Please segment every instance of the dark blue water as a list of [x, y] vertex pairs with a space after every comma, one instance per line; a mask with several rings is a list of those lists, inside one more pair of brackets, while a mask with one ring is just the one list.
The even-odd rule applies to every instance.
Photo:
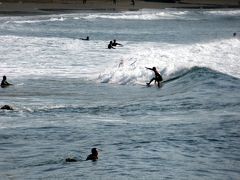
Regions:
[[[206, 68], [194, 67], [178, 79], [167, 82], [160, 89], [135, 86], [111, 86], [107, 84], [96, 84], [92, 82], [84, 82], [74, 79], [58, 79], [52, 80], [40, 79], [35, 83], [31, 80], [23, 81], [24, 85], [1, 90], [1, 100], [8, 104], [14, 101], [14, 112], [0, 111], [2, 128], [0, 137], [1, 147], [1, 176], [5, 179], [11, 178], [22, 179], [35, 179], [48, 178], [73, 179], [77, 178], [96, 179], [156, 179], [160, 178], [167, 179], [237, 179], [239, 175], [239, 130], [240, 126], [239, 121], [240, 100], [239, 95], [240, 80]], [[93, 163], [84, 161], [92, 146], [100, 149], [99, 161]], [[63, 160], [68, 157], [74, 157], [80, 161], [74, 163], [67, 163]], [[61, 88], [64, 81], [68, 89]], [[44, 83], [50, 84], [47, 91]]]

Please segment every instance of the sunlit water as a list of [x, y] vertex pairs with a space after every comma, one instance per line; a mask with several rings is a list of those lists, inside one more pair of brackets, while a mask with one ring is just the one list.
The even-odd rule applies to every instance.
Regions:
[[[0, 105], [9, 104], [15, 111], [0, 111], [0, 179], [200, 179], [239, 179], [240, 175], [240, 78], [240, 10], [142, 10], [135, 12], [107, 13], [103, 12], [29, 16], [0, 16], [0, 76], [6, 75], [14, 86], [0, 89]], [[144, 85], [154, 75], [150, 72], [145, 67], [156, 66], [166, 82], [159, 88], [153, 86], [149, 89]], [[95, 162], [84, 161], [93, 146], [99, 148], [99, 160]], [[108, 41], [115, 39], [125, 46], [111, 50], [107, 49]], [[64, 162], [67, 157], [75, 157], [79, 162], [71, 163]], [[86, 36], [90, 36], [90, 41], [82, 41]], [[237, 36], [233, 38], [233, 32], [237, 32]]]

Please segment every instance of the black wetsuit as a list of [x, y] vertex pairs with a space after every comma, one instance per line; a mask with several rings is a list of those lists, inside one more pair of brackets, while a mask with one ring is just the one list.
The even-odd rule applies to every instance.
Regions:
[[155, 80], [158, 81], [162, 81], [163, 80], [161, 75], [157, 72], [153, 71], [155, 72]]
[[115, 42], [113, 42], [112, 46], [114, 46], [121, 45], [119, 46], [123, 45]]
[[98, 159], [98, 156], [91, 154], [89, 155], [88, 156], [86, 160], [90, 160], [95, 161]]
[[10, 85], [12, 85], [5, 80], [2, 80], [1, 85], [2, 89], [4, 87], [6, 87]]
[[108, 49], [116, 49], [114, 48], [112, 43], [109, 43], [108, 45]]
[[152, 78], [148, 84], [147, 82], [148, 87], [151, 83], [151, 82], [155, 80], [155, 82], [159, 83], [158, 84], [158, 87], [160, 87], [160, 83], [163, 79], [161, 75], [159, 74], [161, 73], [157, 73], [159, 72], [155, 69], [157, 68], [146, 68], [153, 71], [154, 71], [155, 75], [156, 76]]

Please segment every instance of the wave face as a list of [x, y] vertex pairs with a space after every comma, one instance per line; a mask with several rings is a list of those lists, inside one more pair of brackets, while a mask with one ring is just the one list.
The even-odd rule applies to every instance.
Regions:
[[[154, 107], [154, 106], [147, 103], [142, 104], [137, 101], [132, 103], [123, 103], [122, 105], [109, 103], [97, 103], [87, 104], [81, 103], [81, 105], [74, 104], [44, 105], [39, 106], [33, 105], [32, 107], [24, 106], [15, 107], [16, 113], [21, 112], [25, 114], [39, 115], [50, 114], [76, 114], [95, 115], [100, 114], [106, 116], [106, 115], [133, 116], [137, 115], [140, 116], [144, 116], [146, 112], [140, 110], [142, 109], [156, 108], [160, 111], [156, 114], [168, 113], [172, 111], [180, 112], [187, 112], [193, 110], [215, 110], [226, 109], [226, 107], [232, 109], [239, 107], [240, 104], [236, 96], [240, 87], [240, 79], [206, 68], [200, 67], [193, 67], [188, 70], [183, 70], [179, 72], [173, 77], [164, 81], [161, 87], [161, 96], [162, 98], [170, 96], [174, 96], [178, 98], [190, 101], [184, 105], [178, 106], [175, 104], [167, 103], [167, 106]], [[55, 81], [46, 80], [46, 82], [52, 84], [52, 90], [46, 91], [42, 85], [45, 81], [39, 79], [36, 87], [32, 87], [31, 92], [24, 91], [22, 87], [16, 96], [23, 97], [27, 94], [30, 96], [36, 96], [44, 99], [53, 96], [69, 99], [71, 101], [79, 95], [78, 93], [69, 93], [67, 89], [60, 91], [55, 89], [59, 89], [64, 82], [59, 79]], [[80, 89], [86, 86], [88, 90], [88, 86], [85, 81], [79, 88], [79, 81], [71, 79], [69, 79], [70, 83], [65, 83], [69, 88], [70, 92], [74, 92], [73, 88], [84, 92]], [[103, 98], [103, 99], [116, 96], [116, 95], [109, 92], [102, 94], [102, 97], [96, 97], [99, 92], [98, 91], [89, 92], [89, 97], [96, 98], [95, 100]], [[208, 103], [199, 103], [209, 98], [213, 98], [214, 100], [208, 100]], [[198, 104], [192, 100], [199, 101]], [[11, 95], [11, 91], [10, 94], [6, 93], [6, 95]], [[144, 84], [143, 88], [147, 88]], [[221, 98], [217, 97], [221, 94]], [[124, 96], [129, 96], [125, 94]]]
[[[240, 105], [238, 93], [240, 86], [240, 80], [231, 76], [206, 68], [198, 67], [194, 67], [190, 69], [178, 72], [176, 76], [166, 80], [162, 84], [160, 90], [161, 101], [155, 105], [150, 102], [141, 103], [137, 100], [132, 102], [127, 102], [127, 99], [132, 97], [128, 95], [120, 93], [122, 97], [122, 101], [126, 100], [126, 103], [121, 102], [120, 105], [117, 103], [113, 103], [114, 101], [118, 102], [120, 97], [116, 97], [116, 92], [109, 92], [108, 90], [104, 93], [100, 92], [102, 88], [89, 92], [89, 88], [92, 88], [92, 85], [82, 81], [80, 86], [79, 81], [71, 79], [57, 80], [53, 81], [49, 79], [30, 80], [37, 84], [36, 87], [29, 88], [26, 90], [23, 89], [23, 85], [18, 85], [22, 88], [16, 87], [18, 90], [15, 95], [21, 99], [30, 96], [37, 97], [41, 99], [47, 99], [52, 96], [57, 98], [64, 99], [64, 104], [61, 103], [53, 105], [50, 101], [48, 105], [44, 104], [18, 105], [14, 107], [16, 115], [19, 113], [29, 116], [35, 116], [40, 117], [47, 114], [61, 116], [72, 115], [76, 115], [80, 114], [84, 116], [93, 115], [110, 116], [114, 115], [118, 116], [127, 117], [145, 116], [147, 114], [152, 112], [156, 115], [162, 116], [160, 115], [171, 113], [172, 111], [186, 113], [190, 111], [222, 111], [238, 109]], [[46, 91], [43, 83], [51, 84], [50, 90]], [[113, 102], [102, 102], [102, 99], [107, 99], [111, 97]], [[81, 97], [84, 94], [90, 98], [83, 101]], [[5, 96], [11, 96], [13, 92], [5, 92]], [[61, 85], [68, 87], [68, 89], [61, 89]], [[87, 103], [90, 99], [95, 103]], [[72, 83], [71, 85], [63, 81], [68, 81]], [[4, 115], [6, 112], [1, 111], [0, 114]], [[140, 89], [144, 88], [149, 89], [144, 85]], [[158, 89], [158, 88], [153, 85], [153, 89]], [[81, 92], [75, 92], [74, 89]], [[87, 90], [88, 94], [83, 92]], [[79, 97], [82, 100], [79, 103]], [[98, 94], [102, 94], [99, 98]], [[76, 102], [73, 101], [75, 98]]]

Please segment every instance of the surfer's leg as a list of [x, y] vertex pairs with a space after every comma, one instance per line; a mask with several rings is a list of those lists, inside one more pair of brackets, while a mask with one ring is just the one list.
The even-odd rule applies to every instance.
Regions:
[[149, 85], [150, 85], [153, 80], [155, 80], [155, 78], [152, 78], [149, 83], [146, 84]]
[[154, 78], [152, 78], [149, 83], [150, 85], [152, 81], [157, 80]]

